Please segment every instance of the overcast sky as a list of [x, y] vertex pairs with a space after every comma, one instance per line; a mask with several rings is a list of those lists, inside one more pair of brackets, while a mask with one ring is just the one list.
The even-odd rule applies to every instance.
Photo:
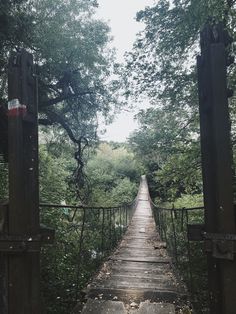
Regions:
[[[111, 33], [113, 37], [113, 45], [117, 50], [117, 58], [119, 62], [125, 61], [124, 60], [123, 56], [126, 51], [131, 51], [133, 43], [135, 39], [135, 35], [144, 28], [144, 25], [135, 21], [135, 17], [137, 12], [145, 8], [145, 7], [153, 4], [153, 0], [98, 0], [99, 6], [97, 15], [108, 23], [111, 28]], [[110, 140], [117, 141], [121, 142], [126, 140], [130, 133], [137, 127], [137, 123], [133, 119], [134, 113], [129, 113], [125, 112], [118, 115], [115, 120], [112, 124], [106, 127], [106, 134], [100, 137], [105, 140]], [[146, 107], [147, 103], [142, 105]]]

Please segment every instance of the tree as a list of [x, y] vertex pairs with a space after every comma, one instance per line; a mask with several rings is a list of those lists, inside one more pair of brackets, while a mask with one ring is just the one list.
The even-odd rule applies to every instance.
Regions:
[[22, 43], [29, 44], [29, 40], [31, 31], [31, 27], [33, 20], [31, 16], [26, 9], [28, 5], [26, 0], [2, 0], [0, 4], [0, 49], [1, 53], [0, 58], [0, 73], [1, 77], [0, 92], [0, 99], [4, 96], [6, 81], [3, 75], [6, 70], [7, 66], [7, 61], [10, 51], [14, 48], [21, 45]]
[[95, 137], [97, 122], [97, 114], [101, 114], [107, 117], [117, 103], [115, 94], [118, 86], [117, 80], [109, 80], [110, 75], [114, 72], [112, 67], [113, 57], [113, 51], [108, 49], [106, 45], [110, 41], [108, 25], [93, 16], [98, 5], [96, 1], [84, 0], [57, 1], [46, 0], [30, 1], [4, 1], [2, 5], [2, 13], [8, 22], [2, 30], [0, 40], [2, 61], [0, 65], [1, 69], [0, 86], [2, 102], [6, 104], [6, 78], [7, 58], [12, 50], [24, 47], [32, 53], [38, 65], [37, 69], [39, 78], [39, 107], [40, 117], [39, 122], [44, 125], [60, 125], [67, 133], [73, 142], [80, 143], [80, 138], [85, 137], [89, 139]]
[[114, 112], [121, 104], [118, 99], [119, 82], [118, 67], [113, 66], [114, 51], [106, 46], [110, 40], [109, 27], [103, 22], [95, 18], [97, 2], [89, 0], [33, 0], [25, 1], [2, 1], [1, 6], [2, 19], [6, 22], [0, 30], [0, 45], [1, 49], [0, 74], [0, 150], [6, 157], [7, 151], [7, 122], [6, 114], [7, 102], [7, 63], [11, 50], [16, 52], [23, 47], [33, 54], [37, 67], [39, 91], [39, 124], [47, 127], [42, 129], [47, 133], [57, 131], [55, 137], [63, 138], [66, 134], [75, 145], [75, 157], [77, 161], [77, 169], [74, 173], [74, 180], [79, 191], [84, 185], [83, 168], [84, 164], [82, 157], [85, 148], [97, 139], [98, 116], [103, 116], [107, 122], [112, 118]]
[[90, 199], [90, 204], [94, 205], [95, 204], [102, 206], [106, 205], [111, 206], [132, 202], [137, 193], [138, 184], [142, 173], [142, 169], [139, 163], [134, 159], [134, 155], [128, 151], [124, 146], [117, 147], [117, 144], [105, 143], [101, 143], [93, 156], [90, 157], [86, 167], [86, 173], [89, 179], [91, 192]]
[[[180, 0], [173, 1], [161, 0], [155, 5], [137, 13], [137, 20], [145, 23], [145, 30], [137, 35], [133, 50], [127, 57], [126, 76], [127, 87], [134, 97], [139, 98], [141, 94], [149, 98], [153, 109], [142, 111], [138, 116], [141, 126], [140, 130], [131, 137], [131, 143], [139, 155], [146, 154], [151, 161], [151, 168], [155, 165], [154, 185], [158, 180], [160, 192], [167, 187], [170, 192], [172, 188], [176, 187], [169, 196], [172, 200], [181, 193], [186, 191], [194, 193], [201, 191], [200, 176], [200, 156], [197, 83], [196, 66], [196, 56], [199, 52], [199, 39], [200, 30], [206, 22], [223, 21], [230, 33], [234, 36], [236, 18], [234, 1], [217, 0], [211, 1], [188, 0], [184, 1]], [[229, 73], [231, 86], [236, 77], [235, 67], [231, 67]], [[192, 178], [197, 178], [195, 184], [191, 183]], [[233, 105], [234, 99], [230, 101]], [[231, 119], [235, 119], [233, 114]], [[175, 190], [178, 185], [179, 189]]]
[[[181, 193], [201, 193], [202, 184], [201, 183], [201, 167], [200, 151], [198, 137], [193, 138], [193, 133], [189, 133], [187, 129], [188, 125], [183, 126], [184, 115], [171, 115], [164, 110], [156, 108], [149, 108], [148, 110], [140, 112], [137, 117], [142, 127], [133, 133], [129, 141], [137, 157], [146, 168], [150, 191], [152, 197], [160, 197], [164, 200], [172, 201], [181, 196]], [[191, 128], [194, 129], [195, 120], [191, 120], [192, 125]]]
[[195, 105], [196, 99], [196, 84], [195, 57], [199, 50], [199, 33], [204, 24], [212, 17], [211, 21], [223, 20], [232, 35], [235, 27], [236, 18], [234, 10], [235, 6], [234, 1], [226, 0], [200, 1], [194, 0], [188, 0], [184, 1], [180, 0], [173, 1], [165, 0], [161, 0], [155, 5], [137, 13], [137, 20], [145, 23], [145, 30], [137, 35], [133, 51], [127, 58], [127, 70], [130, 75], [128, 77], [130, 85], [134, 90], [136, 94], [145, 93], [156, 103], [161, 100], [162, 105], [168, 106], [169, 105], [177, 109], [187, 106], [191, 107]]

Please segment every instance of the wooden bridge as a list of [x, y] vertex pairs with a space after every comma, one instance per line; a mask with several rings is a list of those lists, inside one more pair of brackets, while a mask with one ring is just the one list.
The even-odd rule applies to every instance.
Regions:
[[137, 198], [137, 205], [130, 225], [118, 248], [104, 265], [99, 273], [88, 286], [86, 291], [88, 300], [82, 311], [83, 314], [102, 314], [117, 313], [115, 314], [136, 313], [150, 313], [170, 314], [175, 313], [176, 308], [186, 303], [186, 292], [183, 285], [175, 277], [171, 264], [171, 259], [168, 255], [166, 249], [166, 244], [160, 240], [160, 237], [156, 230], [154, 219], [152, 216], [149, 194], [146, 178], [143, 176], [141, 180], [139, 191]]
[[[7, 131], [0, 138], [0, 153], [4, 153], [4, 161], [8, 162], [9, 178], [9, 200], [0, 204], [0, 314], [42, 314], [42, 307], [40, 285], [40, 246], [53, 240], [53, 230], [40, 225], [39, 208], [43, 206], [50, 207], [66, 207], [60, 204], [39, 204], [38, 147], [38, 102], [37, 77], [33, 70], [33, 56], [23, 50], [11, 56], [8, 68], [8, 108], [1, 123]], [[201, 55], [197, 58], [202, 162], [204, 201], [204, 220], [193, 222], [188, 220], [188, 210], [194, 210], [185, 208], [178, 211], [170, 209], [170, 219], [165, 222], [174, 226], [174, 218], [178, 221], [179, 229], [186, 220], [188, 240], [187, 247], [188, 252], [190, 247], [189, 240], [204, 243], [204, 255], [207, 260], [206, 267], [209, 310], [211, 314], [235, 314], [236, 302], [235, 294], [236, 288], [236, 229], [232, 169], [232, 151], [228, 102], [230, 92], [227, 88], [227, 66], [233, 61], [229, 54], [230, 39], [222, 23], [215, 25], [207, 24], [201, 33]], [[143, 176], [132, 221], [120, 245], [87, 288], [87, 302], [81, 312], [85, 314], [134, 313], [154, 313], [171, 314], [185, 307], [184, 313], [189, 313], [187, 294], [183, 286], [176, 276], [166, 249], [166, 244], [161, 241], [153, 219], [146, 180]], [[109, 208], [99, 207], [93, 208], [82, 206], [66, 206], [79, 212], [76, 228], [80, 238], [78, 255], [76, 280], [75, 289], [75, 303], [78, 299], [79, 279], [81, 272], [82, 246], [85, 235], [98, 237], [94, 251], [101, 260], [105, 255], [107, 248], [111, 249], [118, 240], [117, 231], [121, 236], [129, 221], [126, 208], [121, 206]], [[69, 219], [67, 224], [70, 232], [73, 221]], [[174, 246], [176, 241], [175, 227], [173, 228]], [[161, 233], [167, 231], [158, 224]], [[162, 208], [157, 214], [162, 216]], [[198, 285], [202, 289], [203, 280]], [[176, 261], [179, 253], [176, 248]], [[83, 261], [88, 264], [88, 258]]]

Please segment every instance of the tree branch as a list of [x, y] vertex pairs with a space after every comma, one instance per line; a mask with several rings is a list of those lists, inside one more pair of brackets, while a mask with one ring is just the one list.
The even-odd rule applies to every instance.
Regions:
[[48, 119], [40, 119], [42, 118], [38, 119], [38, 123], [41, 125], [48, 126], [53, 124], [53, 122]]
[[92, 94], [96, 92], [87, 91], [85, 92], [77, 93], [73, 94], [65, 95], [67, 96], [63, 95], [59, 96], [53, 99], [49, 99], [48, 101], [42, 103], [40, 107], [40, 108], [44, 108], [52, 106], [65, 100], [67, 100], [75, 98], [79, 96], [82, 96]]
[[[49, 121], [51, 121], [51, 124], [55, 123], [59, 123], [65, 130], [67, 133], [69, 137], [74, 143], [79, 144], [80, 140], [75, 138], [75, 137], [71, 129], [62, 116], [53, 111], [49, 110], [48, 110], [45, 112], [49, 118], [48, 122]], [[43, 122], [45, 122], [45, 124], [47, 119], [41, 119], [46, 121]]]

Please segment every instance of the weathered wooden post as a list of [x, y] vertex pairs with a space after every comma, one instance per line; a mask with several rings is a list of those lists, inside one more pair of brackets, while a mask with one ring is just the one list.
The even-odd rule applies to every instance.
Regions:
[[23, 50], [13, 55], [9, 60], [8, 91], [8, 143], [9, 165], [9, 201], [8, 224], [8, 244], [7, 249], [9, 254], [8, 275], [8, 314], [18, 314], [41, 313], [40, 306], [40, 238], [39, 211], [38, 178], [38, 118], [36, 77], [34, 71], [33, 59], [32, 55]]
[[0, 240], [0, 260], [1, 264], [0, 281], [1, 296], [0, 301], [1, 306], [0, 311], [1, 314], [41, 314], [40, 289], [40, 248], [42, 237], [40, 233], [39, 214], [38, 177], [38, 144], [37, 101], [37, 84], [34, 72], [33, 60], [32, 55], [23, 50], [12, 55], [9, 62], [8, 85], [8, 157], [9, 179], [9, 202], [7, 206], [2, 205], [0, 209], [1, 217]]
[[51, 244], [54, 239], [54, 230], [44, 226], [40, 227], [39, 216], [39, 195], [38, 172], [38, 113], [37, 80], [34, 69], [33, 59], [32, 55], [24, 50], [10, 56], [8, 71], [8, 107], [7, 120], [8, 130], [5, 132], [8, 138], [4, 143], [8, 143], [8, 151], [4, 150], [5, 154], [5, 161], [8, 161], [9, 175], [9, 202], [0, 204], [0, 314], [41, 314], [40, 285], [40, 248], [43, 243]]
[[236, 235], [235, 216], [233, 202], [232, 167], [232, 158], [230, 138], [230, 125], [228, 105], [227, 72], [227, 66], [231, 61], [227, 54], [226, 48], [231, 42], [228, 34], [224, 29], [223, 24], [212, 25], [208, 24], [201, 33], [201, 55], [197, 59], [198, 67], [200, 117], [202, 159], [205, 213], [205, 230], [204, 234], [205, 244], [205, 248], [207, 252], [210, 302], [211, 314], [233, 314], [236, 310], [236, 260], [235, 256], [236, 242]]
[[[5, 253], [0, 251], [0, 314], [4, 314], [8, 313], [8, 259]], [[4, 235], [2, 234], [7, 234], [7, 223], [6, 225], [8, 206], [7, 208], [7, 203], [1, 203], [0, 206], [0, 236]]]

